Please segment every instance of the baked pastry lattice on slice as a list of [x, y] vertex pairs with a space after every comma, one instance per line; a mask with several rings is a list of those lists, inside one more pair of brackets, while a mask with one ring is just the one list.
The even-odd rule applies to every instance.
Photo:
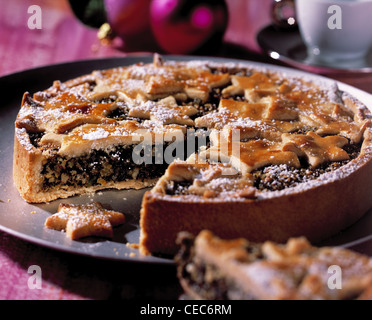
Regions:
[[296, 238], [290, 238], [285, 244], [280, 244], [269, 241], [262, 243], [254, 243], [242, 238], [226, 240], [217, 237], [209, 231], [204, 230], [195, 237], [187, 233], [180, 233], [178, 239], [181, 247], [176, 257], [178, 275], [181, 284], [189, 298], [194, 299], [227, 300], [342, 300], [361, 299], [368, 300], [372, 299], [372, 262], [371, 258], [344, 248], [334, 247], [314, 247], [304, 237]]

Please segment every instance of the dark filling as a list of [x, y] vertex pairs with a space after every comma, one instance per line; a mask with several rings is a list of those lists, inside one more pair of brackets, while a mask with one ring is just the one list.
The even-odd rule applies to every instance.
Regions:
[[197, 293], [202, 299], [211, 300], [255, 300], [252, 294], [245, 292], [237, 286], [234, 282], [230, 280], [223, 274], [212, 264], [204, 264], [201, 260], [195, 259], [193, 261], [187, 264], [187, 268], [184, 268], [183, 277], [187, 282], [190, 289]]
[[311, 167], [303, 160], [301, 168], [295, 168], [284, 164], [282, 165], [273, 165], [258, 169], [252, 172], [255, 179], [254, 186], [261, 191], [273, 191], [282, 190], [310, 180], [313, 180], [325, 173], [333, 171], [343, 166], [352, 160], [358, 157], [361, 146], [350, 144], [344, 147], [344, 150], [348, 152], [350, 159], [343, 161], [325, 163], [319, 167], [315, 168]]
[[[197, 110], [198, 108], [198, 113], [191, 117], [194, 120], [199, 117], [201, 117], [213, 111], [217, 110], [221, 99], [226, 99], [232, 98], [236, 101], [245, 101], [245, 97], [244, 96], [236, 95], [233, 97], [224, 97], [222, 96], [222, 92], [223, 88], [213, 88], [211, 91], [209, 99], [204, 103], [198, 100], [188, 101], [181, 103], [184, 105], [193, 105]], [[229, 83], [227, 86], [230, 85]]]
[[[174, 258], [177, 265], [177, 274], [178, 278], [183, 280], [183, 285], [196, 294], [199, 298], [209, 300], [256, 300], [259, 298], [248, 288], [244, 288], [236, 282], [224, 267], [218, 267], [205, 261], [203, 257], [195, 255], [194, 236], [187, 232], [181, 232], [177, 239], [177, 243], [180, 247], [178, 253]], [[248, 243], [245, 248], [247, 255], [241, 260], [237, 260], [236, 263], [240, 263], [242, 266], [262, 260], [267, 259], [262, 250], [262, 244]], [[295, 270], [291, 273], [294, 286], [300, 289], [304, 284], [305, 288], [308, 284], [303, 283], [309, 279], [309, 271], [300, 267]], [[356, 289], [344, 290], [342, 300], [352, 300], [360, 298], [365, 290], [361, 287]], [[304, 256], [317, 256], [317, 251], [311, 249], [303, 252]], [[273, 262], [273, 267], [279, 268], [280, 273], [281, 266]]]
[[[310, 167], [304, 159], [302, 159], [301, 168], [295, 168], [284, 164], [267, 166], [259, 169], [252, 172], [254, 179], [254, 187], [261, 191], [276, 191], [295, 186], [300, 183], [316, 179], [325, 173], [333, 171], [345, 165], [353, 159], [357, 158], [359, 154], [361, 146], [350, 144], [344, 147], [344, 150], [348, 152], [350, 159], [344, 161], [332, 162], [326, 163], [319, 167], [315, 168]], [[167, 195], [188, 195], [188, 189], [193, 183], [193, 181], [186, 181], [170, 181], [167, 185], [165, 191]]]
[[[152, 153], [152, 160], [145, 163], [135, 163], [132, 158], [133, 150], [133, 145], [119, 146], [113, 150], [108, 152], [101, 150], [94, 150], [89, 154], [84, 156], [71, 158], [62, 157], [55, 153], [43, 164], [42, 174], [44, 178], [43, 187], [45, 191], [61, 186], [86, 187], [97, 185], [104, 185], [108, 182], [118, 182], [132, 180], [145, 181], [143, 180], [158, 178], [163, 175], [169, 164], [165, 162], [160, 164], [155, 164], [155, 152]], [[167, 146], [159, 147], [160, 151]]]
[[[118, 106], [117, 108], [110, 113], [110, 114], [106, 117], [114, 119], [118, 121], [129, 120], [133, 120], [139, 122], [137, 123], [141, 123], [147, 119], [144, 119], [132, 117], [131, 117], [128, 115], [130, 110], [128, 106], [124, 103], [120, 102], [117, 102]], [[105, 101], [101, 101], [101, 103], [105, 103]]]
[[189, 181], [185, 180], [186, 181], [171, 181], [167, 184], [166, 189], [166, 194], [171, 195], [182, 195], [187, 194], [187, 192], [188, 188], [192, 185], [193, 181]]
[[[184, 160], [196, 151], [202, 146], [209, 143], [208, 132], [204, 130], [190, 133], [195, 136], [190, 138], [190, 143], [180, 142], [167, 142], [163, 144], [145, 146], [146, 150], [140, 149], [140, 153], [137, 152], [138, 158], [145, 160], [137, 163], [133, 160], [133, 154], [135, 145], [119, 146], [110, 151], [98, 150], [92, 150], [89, 154], [78, 157], [65, 157], [59, 156], [56, 149], [50, 150], [50, 155], [47, 160], [43, 165], [42, 174], [44, 178], [43, 185], [43, 190], [47, 191], [56, 187], [66, 186], [75, 188], [84, 187], [88, 187], [96, 185], [104, 185], [108, 182], [118, 182], [130, 180], [135, 180], [142, 181], [150, 179], [160, 178], [164, 173], [170, 163], [177, 158]], [[43, 134], [30, 134], [30, 139], [36, 147]], [[164, 153], [166, 150], [170, 159], [166, 158]]]
[[[253, 293], [245, 291], [236, 284], [235, 281], [228, 277], [214, 265], [206, 263], [200, 258], [195, 255], [193, 244], [193, 238], [190, 234], [184, 233], [178, 239], [181, 248], [175, 258], [177, 265], [177, 271], [178, 277], [186, 282], [188, 287], [203, 299], [212, 300], [255, 300]], [[246, 249], [249, 254], [250, 260], [253, 261], [263, 259], [263, 255], [259, 246], [250, 245]]]
[[28, 133], [30, 140], [31, 144], [36, 148], [38, 147], [40, 141], [44, 134], [44, 132], [28, 132]]

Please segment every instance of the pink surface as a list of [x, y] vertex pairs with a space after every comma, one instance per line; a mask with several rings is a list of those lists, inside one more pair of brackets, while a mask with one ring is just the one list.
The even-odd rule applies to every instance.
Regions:
[[[0, 231], [0, 299], [4, 300], [83, 299], [105, 299], [116, 298], [129, 299], [138, 298], [177, 299], [180, 292], [174, 269], [167, 266], [156, 267], [142, 266], [117, 262], [101, 261], [54, 251], [25, 242]], [[134, 52], [126, 52], [115, 47], [101, 44], [97, 38], [97, 30], [82, 25], [73, 15], [66, 1], [35, 0], [31, 3], [42, 7], [42, 30], [30, 30], [27, 26], [29, 1], [15, 0], [9, 1], [1, 0], [0, 21], [0, 76], [29, 68], [51, 64], [76, 60], [105, 57], [124, 56]], [[236, 58], [266, 60], [261, 54], [254, 38], [257, 31], [270, 22], [268, 11], [271, 0], [229, 0], [230, 22], [225, 37], [225, 41], [242, 47], [225, 46], [221, 53], [210, 53], [210, 55], [219, 55]], [[338, 78], [372, 93], [371, 75], [355, 78]], [[28, 272], [29, 266], [38, 265], [42, 272], [42, 289], [30, 289], [30, 278], [34, 275]]]

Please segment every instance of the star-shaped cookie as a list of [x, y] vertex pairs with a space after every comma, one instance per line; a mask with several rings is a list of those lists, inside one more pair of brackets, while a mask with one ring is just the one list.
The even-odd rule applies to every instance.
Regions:
[[291, 151], [295, 153], [299, 156], [305, 156], [312, 167], [317, 167], [322, 164], [329, 161], [341, 161], [349, 159], [349, 154], [341, 148], [348, 143], [347, 139], [340, 136], [332, 136], [322, 137], [312, 132], [310, 132], [305, 135], [297, 135], [284, 133], [282, 136], [283, 144], [283, 151]]
[[125, 223], [125, 216], [121, 213], [103, 208], [102, 204], [98, 202], [91, 203], [80, 205], [60, 203], [57, 213], [47, 218], [45, 225], [48, 228], [58, 230], [65, 230], [67, 236], [74, 240], [90, 236], [96, 236], [108, 238], [113, 238], [113, 227]]
[[149, 119], [155, 122], [163, 124], [170, 124], [193, 125], [194, 121], [189, 117], [195, 115], [198, 111], [195, 107], [191, 106], [179, 106], [175, 98], [171, 96], [166, 98], [162, 99], [157, 102], [149, 101], [138, 104], [138, 103], [130, 107], [129, 116], [144, 119]]
[[261, 73], [255, 73], [249, 76], [231, 76], [231, 85], [223, 90], [222, 93], [225, 96], [241, 95], [244, 94], [245, 99], [249, 102], [257, 102], [263, 97], [268, 96], [274, 94], [278, 90], [278, 86], [267, 76]]

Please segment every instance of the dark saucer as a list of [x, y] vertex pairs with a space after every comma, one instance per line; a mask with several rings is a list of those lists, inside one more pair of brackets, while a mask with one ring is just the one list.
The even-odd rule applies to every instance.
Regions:
[[308, 55], [307, 49], [302, 39], [298, 29], [284, 30], [271, 25], [269, 25], [261, 30], [257, 35], [257, 42], [265, 53], [269, 55], [272, 59], [280, 61], [288, 65], [307, 71], [320, 74], [328, 73], [372, 73], [372, 48], [366, 57], [362, 59], [344, 62], [345, 61], [339, 61], [332, 63], [320, 61]]

